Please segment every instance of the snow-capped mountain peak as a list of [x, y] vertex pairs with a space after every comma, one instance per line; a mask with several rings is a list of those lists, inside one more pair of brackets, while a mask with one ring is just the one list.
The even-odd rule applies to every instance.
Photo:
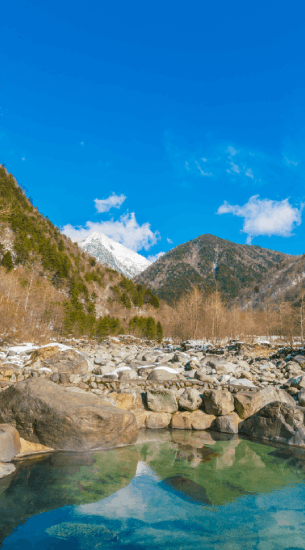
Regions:
[[78, 245], [84, 250], [96, 258], [100, 263], [105, 264], [114, 269], [122, 273], [128, 278], [132, 278], [143, 271], [152, 264], [143, 256], [127, 248], [121, 244], [116, 242], [112, 239], [103, 234], [96, 232], [92, 232], [87, 238], [78, 242]]

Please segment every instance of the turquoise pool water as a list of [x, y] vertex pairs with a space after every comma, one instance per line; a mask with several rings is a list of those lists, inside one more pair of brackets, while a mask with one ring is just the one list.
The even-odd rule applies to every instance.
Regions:
[[204, 432], [184, 432], [176, 431], [142, 431], [136, 446], [91, 454], [58, 453], [20, 462], [14, 475], [0, 481], [0, 548], [4, 550], [95, 550], [116, 549], [125, 550], [188, 549], [223, 550], [305, 550], [305, 453], [299, 449], [272, 447], [243, 439]]

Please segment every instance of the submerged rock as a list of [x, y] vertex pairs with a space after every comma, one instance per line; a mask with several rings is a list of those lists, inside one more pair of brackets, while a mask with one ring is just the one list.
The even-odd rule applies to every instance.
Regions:
[[101, 400], [98, 396], [91, 394], [74, 394], [65, 390], [64, 388], [44, 379], [33, 378], [15, 384], [0, 394], [0, 422], [5, 422], [14, 425], [24, 439], [56, 449], [75, 451], [106, 448], [131, 444], [136, 441], [138, 432], [135, 417], [131, 412], [119, 409]]
[[101, 549], [108, 543], [120, 543], [119, 539], [116, 533], [101, 525], [70, 522], [64, 522], [48, 528], [44, 531], [48, 536], [57, 538], [65, 541], [69, 541], [70, 544], [75, 545], [83, 549], [90, 547], [92, 548]]

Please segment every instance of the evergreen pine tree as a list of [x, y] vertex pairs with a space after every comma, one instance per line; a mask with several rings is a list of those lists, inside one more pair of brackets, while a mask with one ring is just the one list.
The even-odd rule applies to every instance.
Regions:
[[163, 337], [163, 329], [161, 324], [159, 320], [157, 323], [156, 329], [157, 335], [157, 341], [160, 343], [162, 341]]
[[11, 271], [13, 268], [13, 264], [14, 266], [12, 259], [11, 252], [9, 251], [5, 253], [2, 259], [2, 264], [6, 269], [7, 272]]
[[157, 333], [156, 324], [154, 318], [150, 317], [147, 318], [146, 329], [146, 337], [151, 340], [157, 339], [156, 338]]

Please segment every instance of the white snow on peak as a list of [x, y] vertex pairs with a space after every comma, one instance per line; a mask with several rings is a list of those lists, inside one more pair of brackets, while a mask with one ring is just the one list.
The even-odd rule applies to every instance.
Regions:
[[141, 255], [127, 248], [121, 244], [116, 242], [105, 235], [97, 232], [92, 232], [87, 238], [77, 243], [81, 248], [96, 258], [99, 262], [108, 266], [124, 274], [127, 278], [132, 278], [143, 271], [152, 264], [151, 262]]

